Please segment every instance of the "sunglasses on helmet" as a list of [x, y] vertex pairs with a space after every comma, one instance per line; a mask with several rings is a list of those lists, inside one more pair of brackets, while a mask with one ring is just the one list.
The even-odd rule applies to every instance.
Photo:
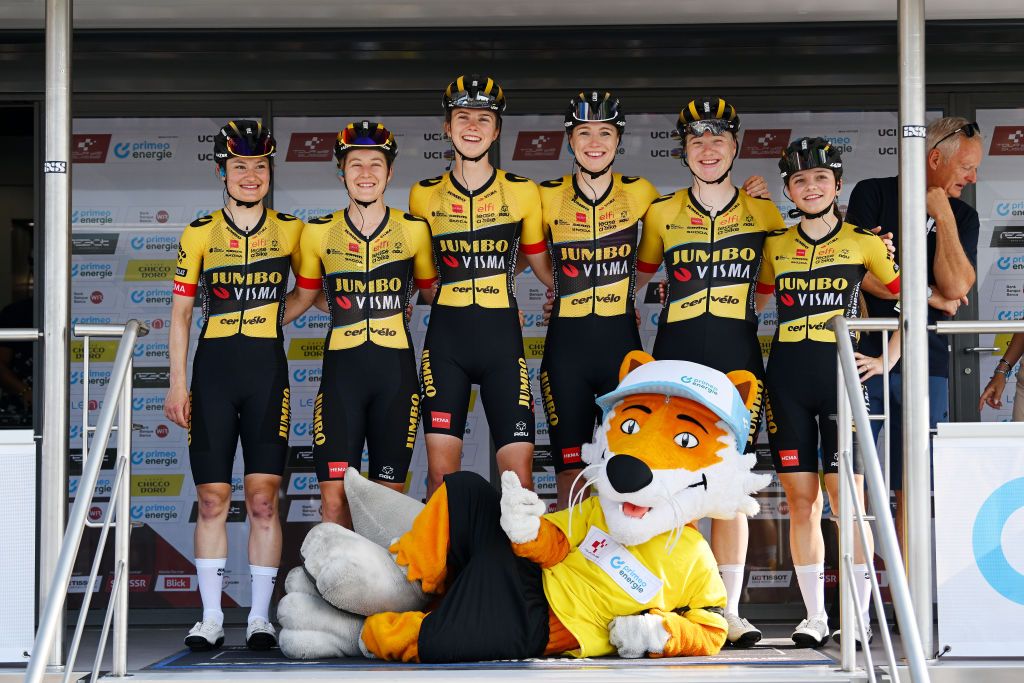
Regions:
[[830, 148], [826, 147], [820, 147], [802, 150], [798, 150], [784, 155], [785, 161], [790, 173], [795, 173], [799, 171], [815, 168], [832, 168], [833, 164], [828, 161], [828, 153]]
[[340, 132], [339, 136], [342, 144], [346, 146], [385, 146], [389, 144], [392, 138], [392, 133], [382, 126], [371, 129], [362, 127], [348, 126]]
[[269, 137], [255, 140], [237, 137], [228, 137], [226, 141], [226, 147], [229, 153], [235, 157], [250, 158], [266, 157], [271, 155], [276, 151], [272, 141]]
[[962, 133], [966, 137], [970, 138], [981, 134], [980, 125], [976, 122], [970, 122], [957, 128], [940, 139], [932, 146], [930, 151], [936, 149], [941, 143], [959, 133]]
[[617, 118], [618, 114], [617, 103], [613, 100], [603, 100], [595, 103], [584, 101], [577, 102], [573, 114], [573, 118], [579, 121], [590, 122], [598, 122], [611, 121]]
[[732, 126], [730, 122], [722, 119], [706, 119], [686, 123], [683, 127], [685, 134], [692, 135], [699, 137], [703, 136], [705, 132], [710, 132], [714, 135], [721, 135], [732, 130]]

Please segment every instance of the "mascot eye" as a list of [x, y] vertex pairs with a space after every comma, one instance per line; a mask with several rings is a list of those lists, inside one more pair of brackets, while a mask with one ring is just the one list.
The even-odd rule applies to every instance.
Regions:
[[636, 433], [640, 430], [640, 426], [635, 419], [627, 419], [622, 423], [620, 427], [621, 431], [627, 434], [632, 434]]
[[697, 437], [691, 433], [687, 432], [682, 432], [684, 433], [677, 434], [674, 438], [675, 443], [681, 447], [686, 448], [693, 448], [700, 444]]

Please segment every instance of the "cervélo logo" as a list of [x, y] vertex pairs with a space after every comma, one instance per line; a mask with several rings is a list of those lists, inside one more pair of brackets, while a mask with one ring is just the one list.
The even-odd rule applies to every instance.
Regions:
[[72, 163], [105, 163], [111, 139], [111, 133], [104, 134], [73, 134], [72, 139], [71, 149]]
[[739, 154], [739, 158], [774, 158], [779, 157], [788, 145], [792, 129], [748, 129], [744, 134]]
[[558, 160], [560, 156], [564, 131], [520, 131], [517, 136], [513, 156], [513, 161], [533, 161]]
[[333, 157], [333, 148], [336, 135], [330, 132], [322, 133], [301, 133], [297, 132], [291, 134], [286, 158], [286, 162], [319, 162], [330, 161]]
[[989, 151], [989, 156], [1016, 155], [1024, 155], [1024, 124], [1019, 125], [1003, 126], [996, 126], [992, 136], [992, 140]]

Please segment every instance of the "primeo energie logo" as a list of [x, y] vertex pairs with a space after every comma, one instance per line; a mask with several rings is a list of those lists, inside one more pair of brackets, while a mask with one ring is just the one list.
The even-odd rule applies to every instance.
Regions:
[[113, 155], [116, 160], [131, 161], [143, 160], [154, 161], [164, 161], [174, 158], [177, 136], [161, 137], [154, 139], [129, 140], [115, 143], [113, 149]]

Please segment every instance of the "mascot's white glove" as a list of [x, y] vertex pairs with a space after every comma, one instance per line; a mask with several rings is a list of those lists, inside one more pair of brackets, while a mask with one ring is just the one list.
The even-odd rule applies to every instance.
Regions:
[[643, 614], [639, 615], [616, 617], [609, 623], [609, 641], [617, 650], [620, 657], [625, 658], [641, 658], [648, 652], [658, 654], [662, 653], [669, 637], [669, 633], [664, 626], [662, 617], [655, 614]]
[[501, 515], [499, 524], [513, 543], [524, 543], [536, 540], [540, 527], [540, 518], [546, 512], [546, 507], [535, 492], [524, 488], [515, 472], [506, 471], [501, 474], [502, 494], [500, 502]]

